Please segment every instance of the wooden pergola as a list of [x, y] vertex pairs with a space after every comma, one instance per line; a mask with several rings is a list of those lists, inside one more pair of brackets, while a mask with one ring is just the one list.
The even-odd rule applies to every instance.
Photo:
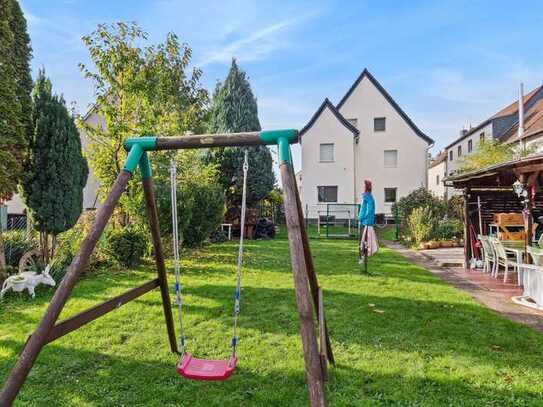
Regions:
[[[524, 226], [526, 233], [526, 246], [532, 242], [532, 229], [533, 219], [543, 215], [543, 153], [525, 158], [510, 161], [482, 169], [476, 170], [445, 178], [444, 182], [446, 186], [455, 188], [463, 191], [464, 201], [464, 249], [465, 265], [469, 264], [469, 260], [472, 256], [469, 238], [469, 225], [474, 225], [478, 233], [488, 234], [488, 225], [493, 222], [495, 213], [524, 212]], [[521, 182], [528, 192], [526, 206], [513, 190], [513, 184], [517, 181]], [[481, 224], [479, 227], [478, 208], [481, 212]]]

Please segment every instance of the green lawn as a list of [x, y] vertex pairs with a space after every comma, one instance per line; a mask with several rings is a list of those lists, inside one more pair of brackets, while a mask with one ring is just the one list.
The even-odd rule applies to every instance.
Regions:
[[[543, 405], [543, 335], [502, 318], [471, 300], [469, 296], [448, 285], [389, 250], [383, 249], [368, 263], [373, 276], [360, 276], [355, 241], [314, 239], [312, 245], [320, 281], [325, 291], [325, 301], [334, 350], [338, 366], [331, 370], [327, 388], [331, 406], [415, 405], [420, 406], [460, 405], [465, 406]], [[241, 327], [239, 351], [240, 360], [236, 374], [225, 383], [208, 383], [189, 381], [178, 377], [173, 369], [177, 358], [169, 352], [158, 291], [150, 293], [44, 348], [16, 404], [22, 406], [300, 406], [308, 404], [287, 240], [279, 238], [273, 241], [248, 242], [246, 262], [243, 278]], [[231, 333], [231, 317], [236, 251], [235, 242], [208, 247], [185, 258], [186, 326], [190, 351], [201, 357], [226, 357]], [[0, 377], [4, 380], [26, 338], [44, 311], [51, 294], [47, 289], [39, 289], [35, 301], [12, 296], [0, 306]], [[147, 265], [136, 270], [103, 272], [81, 282], [63, 315], [68, 316], [153, 277], [152, 267]]]

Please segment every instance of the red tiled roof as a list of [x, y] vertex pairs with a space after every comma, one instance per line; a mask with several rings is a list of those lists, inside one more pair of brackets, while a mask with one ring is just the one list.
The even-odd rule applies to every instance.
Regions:
[[[528, 138], [543, 132], [543, 99], [538, 100], [529, 110], [525, 112], [524, 127], [524, 132], [523, 139]], [[517, 135], [518, 133], [518, 122], [504, 135], [503, 139], [505, 142], [510, 143], [518, 141]]]
[[[517, 100], [513, 102], [509, 105], [498, 112], [494, 115], [491, 117], [494, 118], [510, 115], [516, 113], [518, 110], [518, 98]], [[543, 87], [543, 85], [537, 87], [530, 92], [524, 96], [523, 101], [525, 105], [535, 93]]]
[[431, 162], [429, 167], [432, 168], [440, 164], [445, 161], [446, 161], [447, 155], [447, 154], [446, 150], [437, 155]]

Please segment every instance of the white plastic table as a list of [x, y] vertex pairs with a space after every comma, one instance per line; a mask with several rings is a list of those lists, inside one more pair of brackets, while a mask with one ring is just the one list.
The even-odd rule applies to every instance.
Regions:
[[224, 231], [224, 228], [227, 227], [228, 229], [228, 240], [231, 240], [231, 238], [232, 224], [230, 223], [225, 223], [221, 224], [221, 230]]

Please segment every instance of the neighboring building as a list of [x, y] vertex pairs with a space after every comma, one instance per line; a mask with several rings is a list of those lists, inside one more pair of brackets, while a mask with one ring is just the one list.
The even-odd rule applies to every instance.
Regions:
[[528, 108], [525, 108], [524, 115], [524, 124], [522, 134], [519, 140], [518, 133], [519, 135], [519, 125], [518, 121], [502, 138], [505, 143], [515, 143], [522, 141], [528, 147], [533, 146], [539, 153], [543, 152], [543, 97], [541, 97]]
[[[89, 167], [89, 174], [87, 179], [87, 183], [83, 191], [83, 210], [97, 209], [101, 205], [98, 201], [98, 182], [94, 176], [90, 164]], [[26, 214], [26, 206], [19, 195], [15, 194], [12, 199], [6, 202], [8, 215], [22, 215]], [[83, 118], [84, 121], [93, 126], [97, 126], [99, 125], [105, 127], [105, 120], [96, 114], [95, 107], [94, 105]], [[84, 131], [80, 131], [80, 135], [83, 153], [85, 151], [89, 143], [88, 138]]]
[[335, 107], [327, 98], [300, 132], [300, 138], [302, 153], [302, 174], [303, 178], [302, 201], [304, 209], [308, 208], [307, 216], [312, 219], [317, 219], [317, 210], [329, 203], [348, 204], [358, 204], [363, 190], [363, 182], [366, 178], [372, 181], [377, 213], [390, 213], [393, 203], [416, 188], [427, 185], [428, 151], [434, 141], [419, 129], [372, 75], [365, 69]]
[[[461, 166], [462, 160], [465, 156], [469, 155], [476, 151], [478, 144], [483, 140], [496, 139], [502, 142], [511, 143], [518, 142], [519, 112], [519, 100], [513, 102], [476, 126], [466, 130], [462, 130], [459, 137], [445, 148], [447, 156], [446, 167], [446, 172], [448, 176], [455, 174]], [[524, 123], [523, 139], [527, 145], [536, 143], [540, 143], [543, 136], [543, 85], [537, 87], [523, 97]], [[450, 195], [456, 193], [450, 188], [446, 188], [446, 195]]]
[[432, 160], [429, 166], [428, 173], [428, 190], [438, 197], [442, 198], [446, 198], [446, 190], [444, 185], [443, 180], [447, 174], [446, 170], [447, 159], [447, 155], [446, 151], [442, 151]]

